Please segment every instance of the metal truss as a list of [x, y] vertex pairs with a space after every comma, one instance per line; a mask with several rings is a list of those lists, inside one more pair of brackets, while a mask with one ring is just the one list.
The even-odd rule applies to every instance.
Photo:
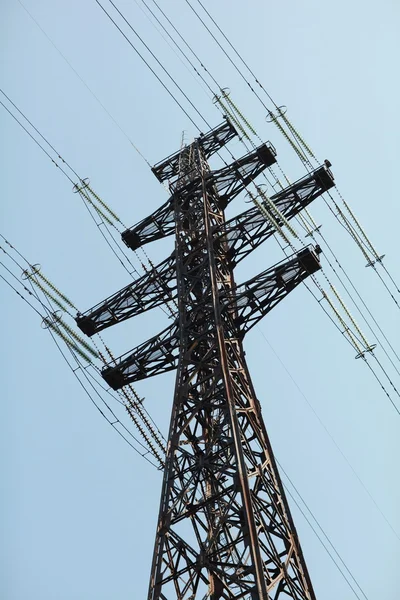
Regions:
[[[317, 252], [310, 246], [288, 260], [281, 262], [231, 290], [228, 298], [222, 293], [220, 297], [221, 313], [235, 308], [234, 322], [237, 328], [234, 332], [235, 337], [243, 337], [248, 330], [258, 322], [296, 287], [311, 274], [320, 269], [320, 265]], [[130, 383], [169, 371], [177, 367], [179, 355], [179, 338], [177, 334], [177, 323], [175, 322], [162, 332], [115, 360], [114, 366], [105, 368], [102, 374], [107, 383], [114, 389], [119, 389]], [[117, 318], [112, 317], [114, 323], [128, 318], [122, 309]], [[194, 313], [188, 312], [188, 321], [194, 318]], [[206, 297], [202, 302], [206, 304], [211, 299]], [[136, 307], [134, 298], [133, 300], [134, 308], [129, 310], [133, 313]], [[196, 316], [200, 307], [199, 303], [196, 308]], [[102, 319], [105, 311], [99, 313]], [[200, 341], [196, 338], [195, 343], [199, 345]], [[82, 320], [79, 325], [83, 331]]]
[[[90, 336], [120, 322], [177, 298], [175, 252], [173, 254], [140, 278], [78, 317], [77, 324], [84, 333]], [[228, 246], [227, 254], [232, 265], [236, 265], [273, 234], [275, 230], [258, 209], [255, 207], [224, 223], [215, 233], [217, 243], [227, 242]], [[333, 176], [328, 167], [322, 166], [272, 197], [275, 204], [289, 221], [324, 192], [331, 188], [334, 184]]]
[[[224, 168], [207, 173], [206, 185], [217, 189], [219, 193], [220, 203], [223, 208], [266, 168], [276, 162], [276, 152], [273, 146], [268, 143], [261, 146]], [[192, 178], [186, 173], [170, 184], [172, 196], [166, 203], [152, 214], [144, 219], [134, 227], [127, 230], [121, 235], [125, 244], [133, 250], [152, 241], [171, 235], [175, 232], [174, 209], [174, 195], [179, 187], [179, 193], [189, 198], [195, 194], [201, 192], [202, 180], [195, 172]], [[176, 155], [173, 155], [174, 165], [176, 160]]]
[[[205, 135], [200, 136], [205, 159], [209, 158], [233, 138], [238, 135], [234, 127], [227, 117], [223, 123], [210, 131]], [[166, 181], [178, 176], [181, 168], [182, 150], [181, 150], [162, 161], [153, 167], [152, 171], [160, 182]]]
[[[90, 311], [78, 316], [78, 325], [89, 335], [158, 305], [172, 297], [178, 298], [177, 320], [160, 333], [124, 355], [103, 370], [103, 377], [114, 390], [129, 383], [175, 369], [176, 380], [148, 596], [149, 600], [316, 600], [262, 417], [260, 404], [253, 389], [242, 346], [244, 335], [305, 279], [320, 268], [319, 249], [310, 246], [239, 285], [234, 284], [233, 267], [272, 233], [267, 223], [253, 209], [225, 223], [224, 207], [276, 157], [271, 146], [263, 145], [245, 157], [217, 171], [210, 171], [206, 158], [233, 135], [230, 123], [225, 123], [156, 166], [153, 171], [161, 181], [168, 179], [172, 195], [167, 204], [124, 234], [125, 241], [132, 248], [175, 232], [175, 252], [151, 271]], [[327, 167], [320, 168], [275, 196], [274, 201], [285, 216], [290, 219], [334, 182]]]
[[[265, 218], [257, 207], [254, 207], [227, 221], [221, 228], [220, 234], [221, 240], [225, 240], [229, 247], [229, 257], [234, 266], [249, 254], [249, 248], [255, 249], [276, 231]], [[287, 220], [291, 219], [323, 193], [334, 186], [334, 177], [326, 165], [320, 167], [280, 192], [271, 197], [274, 203]]]
[[83, 314], [78, 314], [76, 321], [78, 326], [85, 335], [91, 336], [113, 325], [161, 305], [176, 297], [176, 266], [175, 253], [133, 282]]

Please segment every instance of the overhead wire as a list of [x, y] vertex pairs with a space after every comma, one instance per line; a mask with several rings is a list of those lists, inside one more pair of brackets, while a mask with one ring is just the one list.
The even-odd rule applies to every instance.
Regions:
[[[367, 365], [392, 405], [396, 412], [400, 415], [399, 409], [382, 382], [368, 361], [365, 355], [367, 350], [361, 348], [358, 344], [357, 336], [353, 334], [340, 315], [327, 294], [324, 290], [314, 274], [310, 278], [323, 297], [319, 300], [305, 280], [303, 284], [335, 326], [349, 344], [355, 348], [358, 354], [356, 358], [361, 358]], [[396, 388], [387, 372], [375, 354], [370, 353], [380, 368], [397, 395], [400, 396], [400, 392]], [[290, 247], [291, 251], [297, 252], [296, 248], [290, 240], [288, 246], [283, 247], [278, 237], [275, 234], [274, 237], [284, 254], [289, 257], [286, 248]], [[340, 323], [343, 327], [343, 331], [322, 304], [322, 299], [325, 299]], [[324, 272], [323, 274], [330, 285], [330, 281]]]
[[78, 78], [99, 105], [128, 141], [141, 158], [145, 161], [147, 165], [151, 168], [151, 166], [149, 162], [135, 144], [130, 137], [97, 96], [78, 72], [45, 31], [38, 21], [26, 7], [21, 0], [17, 0], [21, 6], [54, 48], [68, 66]]
[[7, 107], [0, 99], [0, 103], [4, 108], [20, 126], [48, 157], [55, 166], [67, 177], [70, 182], [74, 185], [74, 182], [66, 172], [54, 159], [46, 150], [35, 138], [26, 128], [19, 120]]
[[113, 3], [112, 2], [112, 4], [113, 4]]
[[[112, 3], [114, 7], [115, 7], [114, 3]], [[119, 11], [119, 12], [121, 12]], [[203, 8], [204, 8], [204, 7]], [[117, 9], [118, 10], [118, 9]], [[120, 14], [121, 14], [121, 13]]]
[[[287, 479], [306, 508], [311, 517], [339, 560], [365, 599], [368, 600], [367, 596], [341, 556], [322, 527], [290, 478], [284, 469], [281, 463], [276, 458], [276, 461], [280, 469], [284, 474]], [[352, 590], [356, 597], [360, 600], [360, 597], [358, 593], [354, 588], [334, 557], [313, 525], [287, 486], [285, 486], [287, 492], [303, 516], [322, 545], [349, 586]]]
[[[314, 155], [298, 132], [282, 112], [281, 108], [277, 106], [275, 102], [273, 102], [274, 106], [278, 109], [279, 115], [283, 117], [288, 125], [291, 131], [298, 137], [300, 141], [310, 154], [315, 158]], [[223, 109], [225, 111], [244, 134], [246, 138], [247, 135], [241, 126], [237, 119], [229, 109], [219, 99], [219, 103]], [[229, 59], [231, 60], [229, 56], [219, 43], [218, 41], [195, 10], [188, 0], [186, 0], [187, 3], [206, 28], [209, 33], [224, 52]], [[178, 31], [174, 25], [174, 30], [192, 53], [193, 51], [181, 34]], [[168, 18], [165, 13], [154, 0], [153, 1], [154, 3], [171, 25], [172, 23]], [[154, 14], [144, 0], [142, 0], [143, 3], [157, 20], [161, 24], [158, 18]], [[245, 122], [253, 131], [255, 134], [255, 131], [250, 125], [239, 110], [239, 114]], [[207, 13], [209, 17], [213, 20], [214, 24], [217, 25], [203, 5], [200, 3], [203, 8]], [[272, 97], [266, 91], [264, 87], [260, 84], [271, 101], [272, 101]], [[198, 71], [185, 54], [186, 59], [188, 60], [198, 74]], [[223, 91], [217, 81], [213, 78], [214, 81], [221, 91]], [[119, 9], [117, 9], [119, 13], [124, 19], [128, 23], [127, 19], [124, 17]], [[352, 235], [356, 242], [359, 243], [357, 239], [352, 232]], [[392, 294], [391, 295], [392, 299], [398, 304]], [[263, 106], [268, 110], [268, 108], [263, 102]], [[207, 73], [211, 76], [210, 72], [206, 69]], [[209, 86], [210, 92], [213, 89]], [[222, 34], [222, 30], [218, 27], [218, 28]], [[172, 40], [172, 35], [168, 34]], [[110, 0], [109, 1], [115, 6], [113, 2]], [[166, 32], [167, 30], [161, 25]], [[236, 65], [233, 66], [238, 70]], [[242, 77], [246, 80], [242, 73]], [[261, 100], [257, 94], [255, 95]], [[225, 35], [224, 34], [224, 38], [227, 39]], [[349, 207], [348, 209], [350, 212], [351, 210]], [[251, 72], [254, 77], [256, 76]], [[231, 106], [235, 106], [233, 103]], [[137, 1], [135, 0], [135, 1], [137, 5]], [[133, 27], [129, 24], [131, 28]], [[199, 62], [201, 62], [199, 58]], [[348, 206], [347, 204], [344, 205]], [[228, 99], [229, 102], [229, 96]]]
[[[83, 352], [76, 346], [76, 342], [80, 343], [87, 352], [88, 350], [93, 357], [102, 357], [104, 363], [106, 362], [94, 340], [92, 339], [98, 352], [96, 354], [88, 343], [70, 327], [67, 323], [63, 322], [61, 317], [55, 313], [51, 303], [55, 299], [51, 296], [46, 295], [46, 290], [41, 289], [45, 295], [45, 303], [40, 298], [37, 291], [33, 286], [34, 278], [38, 273], [38, 269], [31, 265], [23, 255], [1, 234], [0, 235], [5, 241], [32, 270], [31, 277], [26, 277], [32, 288], [32, 292], [2, 263], [0, 263], [7, 271], [29, 295], [37, 300], [47, 316], [46, 318], [36, 309], [37, 314], [42, 317], [42, 322], [66, 343], [73, 351], [77, 353], [89, 363], [88, 366], [92, 365], [99, 375], [100, 370], [93, 364], [90, 357]], [[157, 433], [152, 427], [149, 420], [154, 424], [153, 420], [140, 401], [140, 406], [134, 406], [134, 407], [140, 418], [149, 430], [151, 435], [156, 441], [158, 445], [164, 448]], [[9, 258], [18, 266], [22, 273], [27, 272], [21, 264], [8, 252], [1, 245], [0, 248], [4, 254]], [[148, 442], [136, 418], [132, 419], [143, 437]], [[108, 393], [110, 392], [95, 378], [95, 383]], [[139, 398], [130, 384], [129, 390], [139, 401]], [[109, 354], [113, 358], [109, 350], [100, 336], [98, 336]], [[126, 402], [121, 402], [126, 409]], [[85, 371], [85, 375], [91, 375], [89, 372]], [[119, 400], [112, 394], [110, 394], [113, 398]], [[72, 342], [66, 335], [71, 336]], [[62, 332], [61, 328], [65, 330], [66, 334]], [[160, 430], [156, 427], [159, 434]], [[50, 280], [44, 277], [46, 281]]]
[[257, 329], [265, 342], [280, 364], [298, 391], [300, 395], [306, 403], [338, 451], [374, 505], [386, 523], [400, 543], [400, 536], [378, 504], [373, 496], [357, 472], [352, 465], [348, 458], [342, 450], [314, 407], [309, 399], [299, 385], [283, 360], [271, 343], [260, 326], [257, 325]]
[[[142, 426], [139, 420], [141, 419], [146, 427], [150, 430], [151, 436], [156, 438], [157, 442], [161, 445], [154, 433], [143, 411], [137, 410], [139, 415], [139, 419], [137, 418], [128, 410], [128, 412], [135, 426], [146, 443], [151, 453], [156, 459], [161, 467], [163, 466], [163, 459], [155, 448]], [[53, 328], [46, 318], [44, 320], [48, 324], [55, 334], [60, 336], [66, 342], [69, 349], [71, 351], [77, 352], [91, 364], [91, 360], [89, 357], [85, 356], [72, 344], [62, 335], [57, 327]], [[104, 400], [101, 395], [95, 387], [93, 383], [89, 381], [87, 369], [82, 369], [82, 373], [85, 378], [98, 396], [105, 405], [112, 413], [115, 418], [116, 416]], [[46, 298], [50, 308], [45, 310], [49, 316], [53, 317], [54, 313], [50, 302], [50, 298]], [[67, 325], [66, 331], [73, 339], [77, 339], [74, 331], [72, 331]], [[129, 432], [125, 425], [120, 421], [121, 426], [129, 433]], [[97, 357], [101, 357], [101, 353], [99, 351]], [[98, 385], [97, 379], [93, 378], [97, 385]], [[115, 398], [113, 394], [110, 393], [111, 397]], [[126, 403], [123, 403], [126, 409], [127, 408]], [[104, 389], [102, 385], [99, 386]], [[96, 370], [100, 373], [99, 369]]]
[[[125, 427], [118, 418], [113, 422], [104, 412], [95, 401], [90, 393], [78, 377], [77, 378], [80, 384], [92, 402], [100, 413], [107, 421], [131, 447], [136, 452], [151, 464], [156, 467], [158, 466], [146, 457], [149, 452], [133, 434], [127, 430], [131, 437], [147, 451], [142, 453], [114, 426], [118, 423]], [[43, 319], [43, 315], [36, 309], [34, 305], [27, 300], [18, 290], [15, 286], [13, 286], [0, 272], [0, 277], [9, 287]], [[53, 340], [61, 354], [76, 377], [76, 371], [69, 362], [52, 332], [50, 330]]]
[[[373, 348], [369, 346], [358, 326], [349, 312], [347, 308], [339, 296], [326, 275], [322, 269], [323, 275], [329, 284], [330, 287], [338, 298], [340, 304], [354, 326], [364, 343], [366, 351], [372, 351], [372, 353], [374, 358], [397, 395], [400, 395], [387, 372], [380, 361], [373, 352]], [[256, 202], [254, 196], [251, 196], [252, 200], [263, 213], [265, 217], [271, 221], [271, 215], [265, 212], [265, 202], [262, 204]], [[361, 356], [363, 352], [356, 341], [348, 329], [347, 333], [351, 338], [353, 343]], [[382, 348], [397, 373], [399, 373], [398, 369], [384, 347]], [[260, 190], [259, 186], [255, 185], [258, 195], [262, 195], [269, 205], [271, 202]], [[357, 305], [340, 278], [338, 277], [339, 281], [344, 287], [361, 314], [362, 312]], [[275, 221], [273, 225], [275, 229], [281, 236], [284, 235], [282, 231]], [[327, 296], [325, 295], [326, 299], [330, 304], [332, 309], [337, 315], [340, 320], [341, 318]], [[275, 216], [277, 216], [281, 222], [285, 223], [283, 216], [278, 214], [275, 206]], [[315, 226], [315, 231], [320, 234], [320, 227], [317, 227], [310, 214], [308, 213], [309, 216]], [[296, 236], [296, 234], [289, 224], [289, 230], [291, 234]], [[336, 275], [337, 275], [336, 271], [328, 259], [328, 263]], [[389, 345], [397, 358], [398, 358], [397, 354], [389, 342]], [[332, 250], [330, 249], [337, 263], [339, 263]], [[370, 325], [364, 315], [362, 315], [368, 325]], [[313, 233], [307, 228], [308, 235]], [[286, 176], [285, 177], [290, 185], [290, 183]], [[397, 412], [397, 407], [393, 403]], [[345, 325], [343, 320], [341, 324]], [[288, 242], [287, 238], [283, 238]], [[295, 250], [295, 249], [292, 245], [292, 249]], [[383, 337], [387, 340], [386, 336]], [[351, 212], [350, 207], [349, 210]], [[375, 317], [374, 320], [376, 322]]]
[[[7, 95], [0, 88], [0, 91], [11, 104], [51, 149], [68, 169], [78, 178], [79, 184], [74, 182], [65, 170], [61, 167], [58, 164], [47, 151], [4, 104], [0, 102], [7, 111], [17, 122], [22, 128], [37, 144], [41, 149], [62, 172], [73, 185], [73, 189], [78, 192], [83, 201], [85, 207], [108, 246], [121, 265], [131, 277], [134, 272], [140, 277], [140, 274], [125, 251], [115, 238], [112, 232], [112, 228], [121, 233], [118, 229], [98, 207], [97, 208], [88, 193], [83, 193], [82, 190], [88, 188], [91, 194], [108, 212], [111, 215], [122, 224], [122, 222], [116, 214], [92, 189], [88, 184], [86, 180], [82, 179], [66, 160], [61, 155], [49, 141]], [[170, 307], [167, 302], [166, 307], [160, 306], [160, 309], [169, 317], [171, 313]], [[148, 270], [138, 255], [136, 250], [135, 255], [138, 259], [142, 267], [147, 273]], [[98, 223], [90, 207], [95, 211], [100, 219], [100, 223]]]
[[[52, 149], [56, 152], [56, 151], [52, 145], [48, 142], [44, 137], [39, 131], [39, 134], [49, 145]], [[68, 163], [67, 164], [58, 152], [57, 154], [64, 163], [69, 166]], [[112, 250], [116, 255], [116, 253], [107, 239], [107, 242]], [[86, 205], [87, 208], [90, 214], [91, 214], [91, 212], [88, 206]], [[113, 4], [111, 5], [115, 6], [112, 0], [108, 0]], [[72, 169], [71, 169], [78, 177], [80, 179], [76, 172]], [[119, 259], [122, 265], [126, 268], [122, 261]], [[22, 112], [17, 108], [18, 111], [24, 116]], [[103, 221], [105, 228], [107, 228], [107, 226]], [[390, 382], [393, 388], [394, 387], [391, 381]], [[128, 259], [127, 260], [132, 264], [128, 257]], [[119, 10], [117, 9], [120, 15], [121, 14]], [[34, 126], [33, 126], [36, 131], [38, 131]], [[104, 235], [102, 236], [105, 237], [103, 232], [100, 232]], [[126, 22], [128, 21], [123, 17]], [[27, 119], [28, 122], [30, 123], [31, 122]], [[100, 227], [98, 226], [100, 230], [101, 231]], [[129, 269], [126, 270], [129, 272]], [[15, 106], [13, 102], [12, 104]], [[98, 2], [98, 0], [95, 1]], [[131, 26], [130, 26], [131, 28], [133, 27]], [[7, 98], [9, 97], [7, 96], [6, 96]]]
[[[121, 34], [126, 40], [135, 52], [150, 70], [168, 94], [181, 109], [198, 131], [202, 131], [199, 127], [183, 106], [172, 93], [156, 72], [137, 49], [131, 41], [108, 12], [102, 5], [99, 0], [94, 0]], [[173, 81], [173, 79], [169, 74], [169, 78]], [[185, 93], [183, 92], [184, 96], [187, 97]], [[189, 99], [187, 100], [191, 103]], [[163, 70], [165, 70], [163, 66]]]
[[[152, 25], [160, 34], [164, 40], [174, 53], [175, 53], [179, 60], [185, 67], [196, 82], [205, 92], [208, 96], [208, 92], [212, 92], [212, 90], [208, 84], [199, 71], [197, 71], [195, 65], [186, 57], [187, 62], [188, 60], [190, 65], [195, 71], [200, 78], [202, 80], [203, 84], [199, 82], [195, 75], [192, 72], [180, 55], [181, 53], [185, 56], [182, 50], [159, 19], [145, 1], [146, 0], [140, 0], [145, 6], [155, 20], [162, 29], [164, 33], [161, 32], [146, 12], [141, 6], [138, 0], [134, 0], [135, 3], [146, 17]], [[173, 46], [171, 44], [165, 36], [164, 32], [172, 42]]]
[[[252, 70], [212, 16], [201, 1], [197, 1], [222, 36], [251, 75], [278, 111], [279, 115], [283, 118], [299, 146], [297, 150], [290, 139], [288, 139], [294, 149], [297, 153], [301, 152], [301, 144], [307, 151], [315, 160], [315, 156], [307, 144], [297, 130], [283, 113], [279, 107], [261, 83]], [[240, 76], [246, 83], [267, 111], [270, 112], [268, 108], [254, 89], [251, 84], [225, 49], [190, 2], [185, 0], [187, 4], [199, 20]], [[396, 291], [400, 293], [399, 287], [387, 268], [383, 264], [381, 259], [371, 244], [372, 251], [375, 253], [376, 262], [381, 263], [384, 271], [397, 290]], [[373, 270], [378, 274], [379, 278], [392, 299], [399, 309], [400, 306], [381, 276], [373, 265]], [[349, 212], [357, 225], [359, 224], [353, 212], [343, 198], [338, 189], [337, 192], [342, 201], [345, 207], [348, 207]], [[307, 158], [303, 157], [299, 154], [300, 158], [308, 171], [311, 165]], [[355, 242], [359, 245], [358, 237], [350, 230]], [[365, 234], [361, 226], [360, 228], [361, 234]], [[365, 235], [368, 244], [370, 244], [369, 238]], [[277, 119], [275, 124], [279, 126]]]

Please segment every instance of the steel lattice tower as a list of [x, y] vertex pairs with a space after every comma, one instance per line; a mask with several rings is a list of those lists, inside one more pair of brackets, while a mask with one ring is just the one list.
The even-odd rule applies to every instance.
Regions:
[[[171, 197], [160, 209], [123, 234], [124, 242], [133, 249], [151, 241], [175, 233], [175, 252], [151, 271], [78, 318], [79, 327], [89, 335], [173, 299], [178, 301], [178, 317], [169, 327], [104, 369], [103, 377], [114, 390], [129, 383], [173, 369], [177, 371], [148, 600], [261, 600], [290, 598], [312, 600], [315, 596], [257, 400], [245, 360], [242, 343], [245, 333], [302, 281], [320, 268], [318, 248], [309, 247], [240, 285], [234, 284], [234, 267], [273, 233], [274, 228], [255, 206], [227, 222], [223, 213], [228, 203], [264, 170], [275, 162], [276, 153], [271, 144], [263, 144], [244, 157], [221, 169], [211, 171], [207, 159], [237, 134], [229, 120], [193, 142], [154, 167], [153, 172], [160, 181], [169, 181]], [[326, 164], [271, 198], [284, 216], [289, 219], [335, 183]]]

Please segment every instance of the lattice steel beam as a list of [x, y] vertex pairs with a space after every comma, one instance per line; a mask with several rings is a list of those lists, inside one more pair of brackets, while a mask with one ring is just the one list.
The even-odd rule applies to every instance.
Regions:
[[[77, 324], [84, 333], [90, 336], [120, 322], [177, 298], [175, 252], [147, 273], [94, 307], [77, 317]], [[232, 265], [236, 265], [276, 231], [255, 206], [223, 224], [221, 228], [222, 232], [216, 231], [215, 234], [220, 243], [228, 241], [228, 254]], [[271, 197], [275, 204], [289, 221], [324, 192], [334, 186], [333, 175], [327, 166], [321, 166], [308, 175]]]
[[[201, 136], [200, 139], [204, 154], [207, 159], [220, 149], [233, 138], [238, 135], [234, 127], [227, 117], [224, 122], [206, 134]], [[152, 171], [159, 181], [161, 182], [172, 179], [179, 175], [180, 165], [182, 150], [180, 150], [164, 160], [160, 162], [152, 168]]]
[[[256, 248], [273, 234], [275, 230], [265, 218], [257, 207], [253, 207], [226, 222], [221, 228], [220, 238], [227, 241], [229, 248], [229, 256], [234, 266], [249, 254], [250, 250]], [[317, 198], [335, 185], [333, 175], [327, 166], [321, 166], [314, 171], [278, 193], [270, 197], [286, 219], [290, 220]], [[278, 224], [282, 225], [277, 218]]]
[[[220, 203], [223, 208], [266, 168], [276, 162], [276, 152], [272, 145], [268, 143], [262, 145], [253, 151], [229, 165], [221, 169], [209, 172], [206, 181], [206, 186], [215, 186], [219, 193]], [[174, 213], [174, 195], [160, 208], [133, 227], [126, 230], [122, 235], [123, 242], [133, 250], [148, 243], [173, 234], [175, 230]], [[201, 191], [202, 181], [198, 175], [190, 177], [186, 174], [169, 185], [173, 195], [179, 187], [179, 193], [189, 198]]]
[[[222, 293], [220, 299], [222, 312], [235, 309], [234, 323], [236, 327], [232, 333], [237, 337], [243, 337], [247, 331], [257, 323], [292, 291], [296, 287], [311, 274], [320, 269], [318, 254], [312, 247], [308, 247], [290, 259], [279, 263], [233, 289], [228, 298]], [[115, 365], [103, 368], [102, 376], [113, 389], [118, 389], [130, 383], [169, 371], [176, 368], [179, 355], [179, 338], [177, 334], [177, 323], [175, 322], [162, 332], [127, 353], [116, 359]], [[203, 331], [198, 335], [193, 337], [193, 345], [201, 346]], [[193, 314], [188, 313], [188, 320], [195, 319], [201, 308], [201, 303], [197, 303], [196, 310]], [[210, 302], [210, 294], [201, 301], [205, 305]]]
[[81, 331], [87, 335], [91, 336], [111, 326], [156, 307], [162, 305], [176, 297], [176, 266], [175, 253], [133, 282], [83, 314], [78, 314], [76, 322]]
[[[264, 144], [245, 157], [222, 169], [211, 171], [206, 157], [233, 134], [228, 125], [223, 131], [202, 136], [155, 167], [154, 172], [162, 180], [168, 179], [172, 197], [163, 207], [124, 234], [126, 243], [134, 247], [175, 232], [175, 255], [158, 266], [153, 273], [145, 276], [81, 317], [88, 331], [115, 323], [156, 305], [165, 298], [175, 262], [178, 309], [176, 321], [157, 335], [118, 359], [115, 364], [104, 369], [103, 376], [112, 388], [118, 389], [131, 382], [176, 369], [176, 381], [148, 596], [149, 600], [315, 600], [315, 596], [256, 396], [246, 364], [242, 343], [245, 333], [305, 279], [320, 268], [318, 248], [309, 247], [238, 286], [234, 283], [233, 266], [272, 233], [250, 210], [225, 224], [224, 206], [275, 159], [273, 148]], [[288, 219], [334, 183], [330, 171], [322, 167], [273, 198]]]

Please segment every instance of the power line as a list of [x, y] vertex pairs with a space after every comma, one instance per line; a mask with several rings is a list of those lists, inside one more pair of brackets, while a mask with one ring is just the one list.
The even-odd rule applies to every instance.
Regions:
[[[168, 88], [148, 62], [138, 50], [112, 17], [102, 5], [99, 0], [95, 0], [98, 5], [103, 11], [109, 19], [114, 25], [136, 53], [149, 69], [167, 92], [168, 94], [181, 109], [198, 131], [202, 131], [199, 127], [172, 92]], [[164, 67], [163, 68], [164, 71], [167, 72]], [[169, 77], [173, 80], [169, 74]]]
[[188, 0], [185, 0], [188, 5], [200, 21], [221, 50], [238, 73], [241, 77], [247, 84], [251, 90], [256, 96], [266, 110], [269, 111], [267, 106], [254, 89], [250, 83], [245, 77], [234, 61], [233, 61], [229, 55], [214, 35], [201, 17]]
[[291, 373], [262, 330], [259, 326], [256, 326], [265, 342], [280, 363], [284, 370], [295, 386], [300, 394], [311, 410], [341, 455], [351, 470], [353, 474], [357, 479], [382, 517], [390, 528], [395, 536], [400, 542], [400, 537], [364, 483], [330, 432], [299, 385]]
[[0, 91], [10, 103], [20, 114], [28, 123], [34, 130], [53, 151], [58, 157], [79, 179], [79, 175], [76, 172], [62, 156], [58, 152], [52, 145], [42, 134], [33, 124], [26, 116], [16, 105], [6, 94], [1, 88]]
[[[52, 336], [53, 340], [65, 361], [75, 376], [93, 404], [100, 413], [113, 427], [119, 434], [137, 453], [148, 461], [153, 466], [158, 467], [145, 455], [150, 452], [127, 428], [120, 420], [115, 413], [107, 403], [101, 396], [94, 386], [89, 380], [86, 371], [82, 366], [71, 347], [68, 347], [75, 360], [78, 364], [78, 369], [72, 367], [55, 337], [53, 332], [49, 329], [50, 335]], [[94, 399], [92, 395], [77, 375], [78, 370], [79, 368], [89, 384], [113, 417], [115, 421], [113, 421], [107, 416]], [[0, 273], [0, 278], [25, 302], [43, 319], [44, 319], [43, 315], [2, 275]], [[124, 434], [115, 427], [118, 423], [134, 441], [144, 448], [147, 452], [141, 453], [124, 435]], [[35, 294], [26, 289], [27, 293], [36, 298], [36, 294]], [[48, 312], [48, 310], [40, 300], [39, 301], [46, 312]], [[0, 262], [1, 265], [10, 273], [10, 272], [4, 264]]]
[[64, 61], [78, 78], [85, 87], [100, 106], [129, 142], [134, 149], [150, 168], [151, 166], [149, 162], [134, 143], [126, 132], [108, 110], [98, 97], [88, 85], [73, 66], [48, 35], [41, 25], [24, 5], [21, 0], [17, 0], [21, 6], [37, 26]]
[[[334, 557], [313, 525], [291, 492], [286, 485], [286, 490], [307, 522], [318, 539], [333, 562], [357, 598], [361, 600], [359, 594], [354, 588]], [[341, 557], [325, 532], [322, 528], [310, 509], [309, 508], [278, 460], [275, 460], [284, 474], [293, 487], [317, 525], [345, 568], [366, 600], [368, 600], [368, 598], [347, 566], [347, 565]]]
[[20, 126], [29, 136], [40, 148], [47, 156], [56, 167], [60, 169], [60, 170], [67, 178], [74, 186], [74, 182], [71, 178], [66, 172], [52, 157], [46, 150], [35, 138], [25, 127], [13, 113], [8, 109], [4, 103], [0, 99], [0, 103], [5, 109]]
[[237, 56], [253, 77], [257, 83], [265, 93], [274, 106], [278, 109], [278, 105], [275, 102], [271, 96], [267, 91], [262, 85], [248, 65], [244, 60], [240, 53], [236, 49], [233, 45], [220, 27], [200, 0], [197, 1], [203, 9], [210, 19]]

